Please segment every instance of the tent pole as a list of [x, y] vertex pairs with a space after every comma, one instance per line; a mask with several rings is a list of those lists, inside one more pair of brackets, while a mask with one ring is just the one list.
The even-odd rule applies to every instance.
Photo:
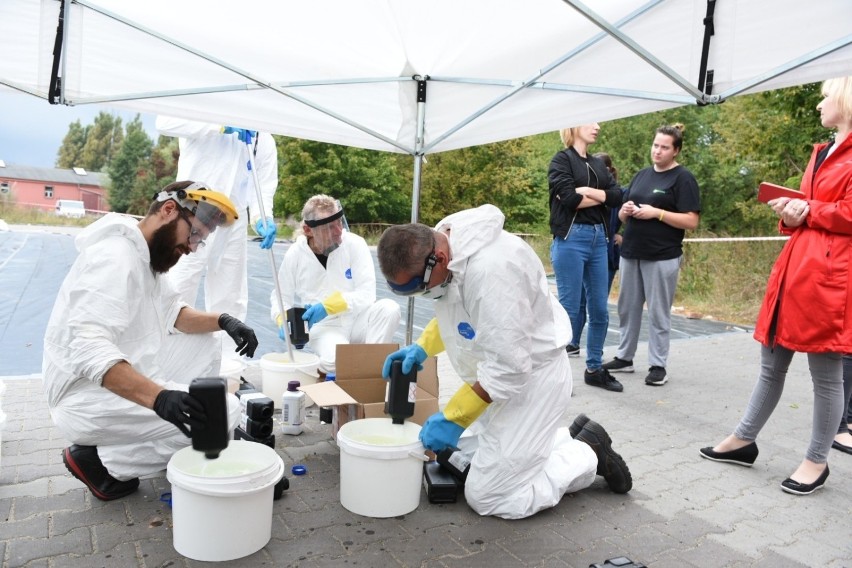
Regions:
[[[53, 57], [50, 80], [48, 91], [48, 100], [50, 104], [65, 104], [65, 96], [64, 98], [65, 87], [63, 79], [65, 75], [65, 65], [64, 50], [67, 27], [68, 16], [66, 13], [66, 0], [61, 0], [59, 10], [56, 36], [54, 42]], [[55, 101], [58, 95], [59, 101]]]
[[[427, 83], [428, 77], [414, 76], [417, 86], [417, 117], [415, 145], [415, 150], [413, 154], [413, 181], [411, 222], [416, 224], [419, 220], [419, 210], [423, 154], [425, 122], [425, 110]], [[412, 297], [408, 299], [405, 342], [407, 346], [412, 343], [414, 312], [414, 303], [415, 299]]]
[[715, 34], [714, 15], [716, 0], [707, 0], [707, 11], [704, 20], [705, 32], [703, 41], [698, 83], [698, 89], [707, 95], [712, 94], [712, 81], [714, 72], [712, 69], [708, 72], [707, 68], [709, 56], [711, 37]]
[[[245, 144], [247, 156], [248, 157], [247, 166], [251, 174], [251, 178], [255, 189], [259, 216], [265, 228], [269, 218], [264, 208], [262, 191], [259, 180], [250, 141]], [[271, 246], [268, 250], [275, 292], [278, 308], [282, 318], [286, 321], [287, 316], [284, 307], [280, 283], [278, 277], [278, 267], [276, 263], [273, 249]], [[295, 362], [293, 347], [288, 335], [285, 331], [284, 336], [284, 342], [287, 348], [289, 357], [291, 362]], [[260, 137], [260, 132], [256, 132], [256, 136]]]

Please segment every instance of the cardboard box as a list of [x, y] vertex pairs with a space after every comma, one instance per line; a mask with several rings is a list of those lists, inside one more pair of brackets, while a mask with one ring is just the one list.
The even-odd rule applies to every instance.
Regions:
[[[336, 380], [299, 387], [320, 407], [328, 406], [334, 408], [333, 433], [336, 440], [337, 430], [350, 420], [375, 417], [389, 417], [384, 412], [387, 382], [382, 376], [382, 368], [388, 355], [399, 349], [398, 344], [351, 344], [337, 346], [336, 355]], [[431, 357], [423, 365], [423, 370], [418, 372], [414, 414], [409, 420], [422, 425], [428, 417], [438, 411], [438, 393], [437, 358]]]

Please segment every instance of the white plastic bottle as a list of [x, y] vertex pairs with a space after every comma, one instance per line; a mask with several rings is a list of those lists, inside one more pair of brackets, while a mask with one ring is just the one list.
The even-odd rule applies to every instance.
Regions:
[[304, 392], [297, 390], [301, 383], [298, 381], [289, 381], [287, 389], [282, 396], [282, 412], [281, 416], [282, 424], [282, 434], [297, 435], [303, 432], [303, 424], [305, 420], [305, 400], [306, 396]]

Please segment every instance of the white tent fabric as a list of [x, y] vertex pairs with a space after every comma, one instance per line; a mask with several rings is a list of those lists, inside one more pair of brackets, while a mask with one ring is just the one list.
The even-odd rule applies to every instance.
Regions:
[[[0, 0], [0, 85], [48, 99], [60, 5], [64, 5], [62, 61], [56, 70], [62, 85], [52, 93], [62, 104], [106, 103], [152, 113], [173, 115], [351, 146], [421, 155], [556, 130], [562, 127], [629, 116], [680, 105], [719, 102], [731, 96], [852, 74], [852, 3], [848, 0], [588, 0], [584, 3], [573, 0], [287, 0], [65, 0]], [[705, 67], [712, 72], [712, 91], [699, 89], [708, 7], [715, 8]], [[425, 102], [418, 103], [418, 87], [425, 87]]]

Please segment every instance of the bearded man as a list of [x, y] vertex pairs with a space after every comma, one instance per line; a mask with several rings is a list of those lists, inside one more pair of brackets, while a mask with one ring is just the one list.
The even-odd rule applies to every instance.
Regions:
[[[203, 312], [187, 306], [162, 276], [184, 255], [194, 253], [217, 227], [231, 225], [238, 216], [232, 202], [224, 195], [196, 182], [184, 181], [169, 184], [155, 196], [146, 216], [141, 220], [111, 212], [82, 231], [75, 240], [79, 254], [60, 288], [44, 338], [43, 381], [51, 416], [64, 437], [74, 444], [62, 451], [62, 459], [69, 471], [87, 486], [94, 496], [105, 501], [123, 497], [137, 490], [140, 477], [163, 470], [174, 452], [190, 444], [190, 428], [204, 428], [206, 420], [201, 403], [187, 392], [192, 378], [216, 375], [221, 357], [220, 339], [213, 333], [221, 329], [234, 339], [239, 352], [252, 357], [258, 344], [253, 330], [228, 314]], [[239, 403], [233, 395], [228, 395], [229, 429], [233, 429], [239, 419]]]

